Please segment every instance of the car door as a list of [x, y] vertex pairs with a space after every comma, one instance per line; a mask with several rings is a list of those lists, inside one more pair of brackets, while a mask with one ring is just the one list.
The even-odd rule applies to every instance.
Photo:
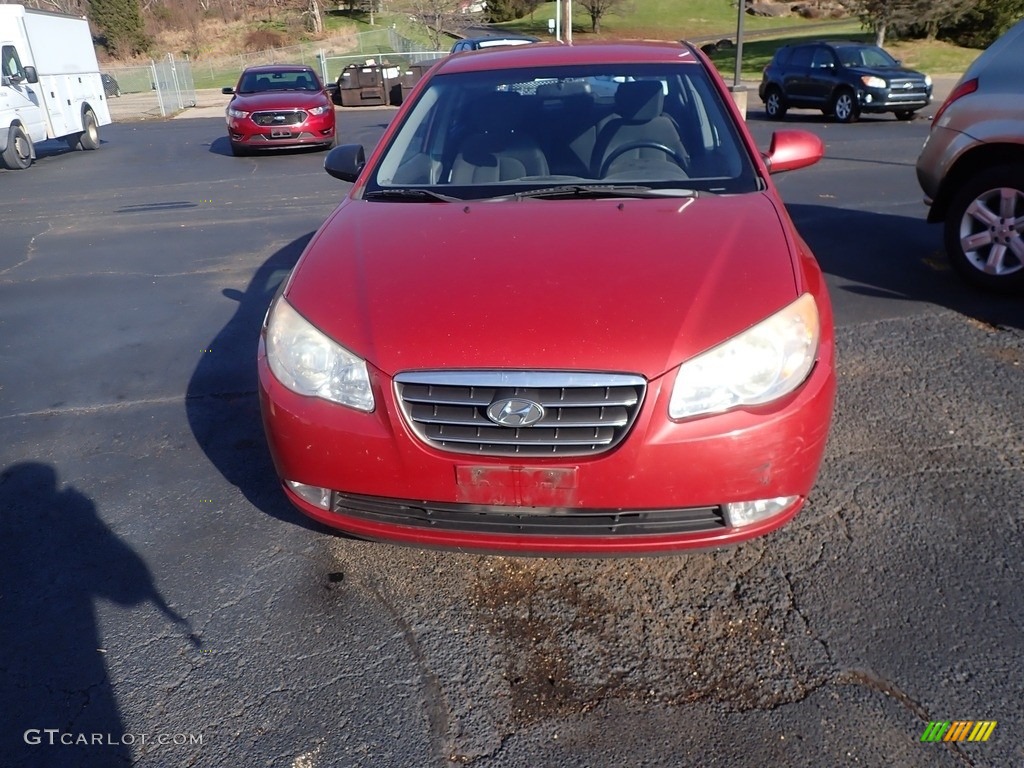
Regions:
[[806, 95], [809, 102], [815, 106], [824, 108], [831, 100], [837, 81], [837, 75], [839, 63], [833, 50], [826, 46], [815, 46], [812, 52], [810, 69], [808, 74]]
[[794, 106], [802, 106], [808, 100], [810, 74], [813, 46], [798, 46], [793, 51], [785, 67], [783, 75], [783, 86], [787, 100]]

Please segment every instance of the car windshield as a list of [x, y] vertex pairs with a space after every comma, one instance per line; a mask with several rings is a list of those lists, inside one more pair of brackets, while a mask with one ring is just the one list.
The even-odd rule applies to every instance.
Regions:
[[894, 67], [899, 66], [897, 61], [884, 50], [873, 46], [845, 46], [837, 49], [838, 56], [843, 65], [849, 67]]
[[321, 87], [315, 73], [311, 70], [301, 70], [299, 71], [255, 72], [244, 73], [238, 88], [238, 93], [256, 93], [272, 91], [320, 91]]
[[365, 195], [371, 199], [436, 199], [420, 194], [393, 194], [425, 189], [456, 199], [506, 198], [543, 197], [605, 196], [617, 189], [635, 196], [707, 193], [739, 193], [761, 189], [761, 183], [732, 116], [704, 69], [694, 63], [598, 65], [441, 74], [433, 78], [406, 117], [368, 180]]

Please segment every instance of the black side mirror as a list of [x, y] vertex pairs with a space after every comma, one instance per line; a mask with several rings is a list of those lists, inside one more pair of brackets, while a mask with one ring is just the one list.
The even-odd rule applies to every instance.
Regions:
[[344, 181], [355, 182], [359, 174], [365, 165], [365, 154], [363, 146], [358, 144], [339, 145], [331, 150], [325, 159], [324, 167], [326, 172], [333, 177]]
[[29, 65], [24, 67], [25, 79], [28, 83], [33, 84], [38, 83], [38, 76], [36, 68], [33, 66]]
[[222, 87], [221, 92], [226, 95], [233, 95], [235, 91], [233, 87]]

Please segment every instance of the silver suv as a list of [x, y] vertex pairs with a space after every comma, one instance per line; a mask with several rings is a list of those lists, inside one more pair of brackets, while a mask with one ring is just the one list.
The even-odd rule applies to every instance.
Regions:
[[1024, 290], [1024, 79], [1021, 75], [1021, 64], [1024, 60], [1024, 20], [1012, 27], [977, 58], [960, 79], [933, 119], [931, 130], [915, 166], [929, 209], [928, 222], [945, 222], [945, 247], [953, 267], [963, 278], [979, 287], [1003, 291]]

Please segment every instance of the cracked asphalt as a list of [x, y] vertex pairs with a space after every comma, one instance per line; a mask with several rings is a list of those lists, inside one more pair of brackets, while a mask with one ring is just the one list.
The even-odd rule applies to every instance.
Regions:
[[[464, 763], [476, 766], [1007, 766], [1023, 764], [1024, 536], [1024, 303], [967, 290], [944, 265], [939, 228], [927, 225], [912, 167], [928, 124], [881, 117], [842, 127], [796, 111], [786, 125], [815, 131], [826, 140], [826, 159], [812, 168], [776, 177], [791, 214], [827, 272], [837, 317], [839, 390], [835, 423], [818, 484], [805, 510], [780, 532], [733, 549], [652, 559], [528, 559], [406, 549], [339, 538], [300, 517], [278, 492], [263, 439], [255, 393], [255, 342], [269, 298], [346, 187], [324, 175], [317, 152], [239, 159], [229, 157], [220, 119], [110, 125], [99, 153], [77, 153], [46, 145], [29, 171], [0, 173], [0, 541], [0, 765], [4, 768], [434, 766]], [[931, 720], [996, 720], [998, 725], [986, 743], [920, 743]], [[380, 111], [341, 115], [344, 136], [371, 145], [391, 115]], [[751, 105], [750, 127], [764, 148], [773, 129]]]

